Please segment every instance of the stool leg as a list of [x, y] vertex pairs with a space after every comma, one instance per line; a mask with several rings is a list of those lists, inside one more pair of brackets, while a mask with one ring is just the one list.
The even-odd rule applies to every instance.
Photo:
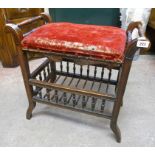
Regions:
[[129, 73], [130, 71], [132, 61], [130, 61], [126, 59], [125, 58], [124, 63], [122, 67], [122, 70], [120, 74], [121, 74], [119, 79], [118, 81], [118, 85], [116, 93], [116, 98], [113, 109], [111, 122], [110, 125], [110, 126], [116, 137], [117, 142], [121, 142], [121, 133], [119, 128], [117, 124], [118, 115], [119, 115], [120, 108], [122, 105], [123, 98], [127, 82]]
[[110, 125], [111, 129], [114, 133], [116, 137], [116, 141], [120, 143], [121, 141], [121, 132], [117, 124], [116, 123], [112, 123], [111, 121]]
[[123, 106], [123, 100], [122, 98], [121, 106]]
[[33, 94], [33, 90], [31, 85], [29, 85], [30, 73], [29, 65], [28, 62], [27, 53], [25, 52], [20, 51], [19, 54], [19, 60], [22, 73], [24, 82], [27, 95], [29, 103], [29, 106], [26, 113], [26, 118], [29, 119], [32, 117], [32, 112], [36, 105], [37, 104], [33, 101], [32, 100]]
[[30, 103], [26, 113], [26, 117], [28, 120], [31, 119], [32, 115], [32, 112], [36, 105], [36, 104], [37, 103], [33, 102], [31, 107]]

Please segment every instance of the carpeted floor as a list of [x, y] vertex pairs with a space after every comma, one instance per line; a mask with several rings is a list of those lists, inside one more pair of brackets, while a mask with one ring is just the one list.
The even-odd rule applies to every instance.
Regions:
[[[101, 118], [57, 108], [39, 104], [38, 103], [35, 109], [31, 120], [25, 120], [25, 114], [28, 104], [19, 66], [16, 68], [3, 68], [0, 63], [0, 146], [155, 146], [155, 56], [147, 55], [139, 57], [139, 60], [134, 62], [132, 67], [124, 98], [124, 104], [120, 113], [118, 123], [122, 133], [122, 141], [120, 144], [115, 141], [114, 136], [109, 127], [109, 121]], [[29, 63], [33, 66], [37, 65], [40, 60], [34, 60]]]

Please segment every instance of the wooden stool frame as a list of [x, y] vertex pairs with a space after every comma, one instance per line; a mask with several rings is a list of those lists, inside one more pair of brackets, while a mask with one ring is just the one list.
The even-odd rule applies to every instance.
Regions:
[[[50, 18], [47, 14], [43, 13], [41, 15], [25, 21], [17, 25], [13, 24], [6, 24], [6, 31], [12, 32], [17, 48], [19, 55], [19, 60], [25, 86], [29, 102], [29, 106], [26, 114], [26, 118], [29, 119], [32, 117], [32, 112], [36, 105], [36, 102], [55, 106], [85, 113], [90, 114], [97, 116], [106, 118], [110, 120], [110, 126], [116, 137], [117, 142], [121, 142], [121, 134], [117, 122], [118, 117], [121, 105], [123, 104], [123, 98], [132, 62], [134, 55], [137, 50], [143, 50], [144, 48], [137, 47], [137, 43], [138, 39], [131, 40], [131, 36], [132, 32], [136, 27], [140, 37], [144, 37], [144, 33], [143, 33], [141, 28], [142, 26], [141, 22], [134, 22], [129, 25], [127, 31], [126, 30], [127, 38], [124, 59], [122, 63], [120, 62], [116, 62], [99, 59], [86, 56], [76, 56], [72, 54], [60, 53], [53, 51], [42, 50], [36, 49], [22, 49], [21, 42], [24, 36], [28, 35], [30, 32], [23, 34], [22, 32], [22, 28], [40, 20], [44, 21], [44, 24], [51, 22]], [[32, 72], [30, 70], [28, 60], [28, 54], [34, 52], [41, 56], [47, 58], [43, 63]], [[108, 100], [113, 103], [112, 110], [110, 114], [104, 113], [105, 104]], [[89, 90], [84, 88], [87, 82], [91, 82], [92, 86], [95, 82], [99, 85], [98, 91], [92, 89], [93, 85]], [[113, 85], [115, 89], [114, 94], [109, 94], [108, 89], [109, 85]], [[117, 71], [117, 76], [115, 80], [111, 80], [111, 75], [113, 70]], [[85, 81], [82, 88], [78, 88], [78, 81], [82, 80]], [[68, 85], [63, 85], [63, 81], [70, 77], [70, 81]], [[70, 86], [72, 80], [77, 79], [77, 84], [73, 87]], [[101, 89], [102, 84], [106, 84], [106, 88], [105, 92], [101, 92], [100, 87]], [[108, 71], [108, 78], [104, 78], [105, 67]], [[56, 82], [62, 77], [65, 79], [60, 83]], [[96, 110], [97, 105], [100, 101], [100, 109]], [[93, 68], [93, 75], [90, 75], [90, 68]], [[100, 69], [100, 77], [97, 76], [98, 68]], [[90, 102], [87, 108], [88, 100], [91, 100], [91, 104]], [[59, 70], [56, 69], [56, 65], [59, 65]], [[84, 67], [85, 65], [85, 76], [83, 73]], [[76, 69], [78, 66], [79, 72], [77, 73]], [[64, 64], [66, 64], [65, 67], [65, 72], [64, 69]], [[72, 65], [72, 72], [71, 70]]]

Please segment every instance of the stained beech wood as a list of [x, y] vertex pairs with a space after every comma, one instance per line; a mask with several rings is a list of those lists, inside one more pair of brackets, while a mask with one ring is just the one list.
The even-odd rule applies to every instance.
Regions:
[[[16, 25], [6, 25], [6, 29], [12, 32], [16, 44], [18, 48], [20, 63], [26, 90], [29, 102], [29, 106], [27, 112], [27, 118], [30, 119], [32, 115], [32, 111], [35, 106], [35, 102], [37, 102], [50, 105], [68, 109], [98, 116], [102, 116], [110, 119], [110, 126], [116, 137], [117, 142], [121, 142], [121, 133], [117, 123], [118, 117], [123, 100], [123, 98], [125, 91], [134, 55], [137, 50], [144, 50], [144, 48], [140, 48], [136, 46], [137, 44], [138, 38], [132, 40], [131, 35], [132, 31], [136, 28], [138, 29], [139, 37], [143, 37], [145, 36], [142, 30], [142, 26], [141, 22], [134, 22], [130, 23], [126, 32], [127, 36], [126, 46], [124, 54], [124, 58], [123, 62], [116, 62], [100, 59], [82, 56], [77, 56], [69, 54], [59, 53], [55, 51], [42, 50], [36, 49], [22, 49], [20, 42], [23, 36], [22, 27], [26, 24], [30, 24], [38, 20], [43, 19], [50, 23], [50, 17], [42, 13], [40, 16], [31, 19]], [[90, 90], [74, 88], [69, 85], [65, 87], [62, 83], [60, 84], [56, 84], [57, 76], [62, 76], [75, 78], [79, 79], [76, 85], [76, 87], [81, 79], [86, 80], [92, 81], [92, 88], [95, 82], [101, 82], [107, 84], [107, 88], [106, 93]], [[30, 53], [36, 53], [47, 58], [48, 59], [39, 66], [38, 66], [36, 70], [30, 73], [27, 56]], [[104, 114], [104, 107], [106, 103], [106, 100], [111, 100], [114, 102], [112, 111], [111, 115]], [[109, 77], [106, 81], [102, 76], [100, 81], [96, 76], [97, 72], [97, 67], [102, 67], [101, 76], [105, 75], [104, 74], [104, 68], [107, 68], [109, 71]], [[44, 75], [47, 79], [53, 79], [49, 82], [48, 80], [42, 80], [41, 73], [47, 66], [50, 63], [51, 68], [50, 77], [46, 77], [46, 72]], [[73, 63], [73, 73], [69, 73], [70, 65], [68, 65], [65, 73], [63, 64], [62, 66], [62, 61], [67, 61], [67, 63]], [[94, 110], [96, 105], [96, 99], [102, 99], [101, 111], [97, 112]], [[76, 95], [81, 95], [82, 101], [82, 105], [81, 109], [77, 107], [76, 99]], [[108, 94], [108, 90], [109, 84], [113, 84], [115, 86], [115, 95]], [[118, 71], [117, 79], [114, 81], [112, 81], [111, 76], [113, 68]], [[50, 97], [48, 92], [52, 91], [53, 89], [55, 93], [53, 98], [57, 99], [54, 104]], [[68, 93], [71, 93], [71, 96], [69, 100], [71, 100], [74, 102], [73, 106], [68, 105], [68, 101], [66, 98]], [[92, 109], [86, 110], [87, 103], [90, 97], [92, 100]], [[59, 91], [62, 92], [62, 97], [66, 103], [60, 105], [59, 100], [60, 97], [58, 93]], [[95, 67], [94, 76], [90, 78], [90, 66], [92, 65]], [[47, 94], [44, 95], [47, 96], [47, 99], [42, 98], [42, 94], [41, 93], [42, 89], [46, 89]], [[86, 72], [87, 72], [87, 75], [83, 76], [83, 65], [88, 65]], [[56, 70], [55, 62], [60, 62], [60, 71]], [[76, 65], [80, 63], [80, 73], [76, 73]], [[37, 87], [36, 91], [33, 91], [32, 87]], [[39, 80], [35, 79], [38, 75], [40, 76]]]

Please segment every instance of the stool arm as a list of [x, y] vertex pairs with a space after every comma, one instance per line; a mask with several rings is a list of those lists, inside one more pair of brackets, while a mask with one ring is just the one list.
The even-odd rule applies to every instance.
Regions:
[[47, 13], [44, 12], [39, 15], [42, 16], [43, 20], [47, 22], [48, 23], [52, 22], [52, 20], [51, 16]]
[[15, 44], [17, 45], [21, 45], [21, 40], [23, 39], [23, 35], [22, 30], [17, 26], [19, 25], [13, 24], [6, 24], [5, 27], [5, 32], [9, 32], [12, 33], [12, 34], [14, 38]]
[[21, 41], [25, 35], [24, 33], [23, 35], [22, 28], [25, 26], [31, 24], [37, 21], [42, 20], [46, 23], [50, 23], [52, 21], [50, 16], [46, 13], [41, 13], [39, 16], [33, 17], [29, 19], [23, 21], [17, 24], [13, 24], [9, 23], [5, 25], [5, 28], [6, 32], [11, 32], [13, 34], [15, 41], [16, 46], [17, 44], [20, 45], [21, 43]]
[[[127, 42], [125, 54], [125, 58], [132, 60], [133, 60], [133, 58], [137, 50], [143, 51], [144, 50], [149, 50], [149, 49], [151, 45], [151, 44], [148, 38], [147, 39], [142, 29], [142, 23], [139, 21], [136, 22], [131, 22], [128, 27], [127, 30]], [[147, 47], [138, 47], [137, 44], [137, 42], [140, 40], [144, 41], [149, 42], [149, 46]], [[135, 39], [132, 39], [132, 33], [135, 28], [136, 30], [137, 28], [139, 37]]]
[[17, 24], [19, 28], [20, 27], [21, 28], [25, 26], [33, 23], [37, 21], [42, 20], [46, 23], [50, 23], [52, 21], [50, 16], [46, 13], [41, 13], [39, 16], [33, 17], [29, 19], [23, 21]]
[[140, 37], [144, 37], [144, 34], [142, 30], [142, 23], [139, 21], [135, 22], [131, 22], [128, 26], [127, 31], [127, 35], [130, 31], [131, 34], [136, 27], [138, 30], [139, 35]]

